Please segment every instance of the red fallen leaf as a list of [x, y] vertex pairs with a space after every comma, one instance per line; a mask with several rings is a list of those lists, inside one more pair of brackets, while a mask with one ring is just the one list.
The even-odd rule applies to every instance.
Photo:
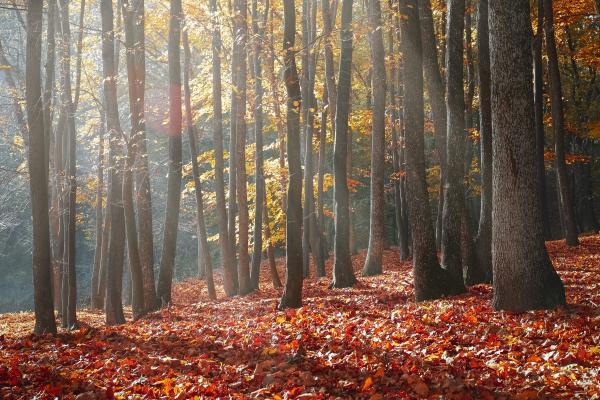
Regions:
[[527, 362], [529, 362], [538, 363], [543, 362], [543, 359], [536, 355], [533, 355], [527, 358]]
[[535, 400], [539, 398], [538, 392], [536, 390], [530, 389], [518, 393], [515, 397], [515, 400]]
[[362, 386], [362, 391], [366, 391], [370, 389], [374, 382], [370, 375], [365, 380]]

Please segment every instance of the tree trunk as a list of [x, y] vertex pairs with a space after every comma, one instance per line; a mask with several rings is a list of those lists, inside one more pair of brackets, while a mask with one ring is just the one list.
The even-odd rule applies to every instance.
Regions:
[[478, 59], [480, 114], [480, 154], [481, 188], [480, 215], [477, 237], [475, 239], [475, 246], [477, 250], [479, 269], [474, 271], [467, 269], [465, 281], [469, 285], [480, 283], [492, 283], [491, 247], [492, 235], [492, 128], [490, 94], [491, 89], [489, 49], [488, 0], [481, 0], [478, 9], [477, 37]]
[[103, 242], [103, 232], [106, 227], [103, 227], [103, 215], [104, 205], [103, 203], [104, 191], [104, 131], [106, 126], [104, 110], [100, 109], [100, 115], [101, 123], [98, 130], [99, 142], [97, 168], [96, 206], [95, 208], [96, 214], [96, 230], [94, 262], [92, 271], [91, 286], [91, 309], [101, 309], [102, 305], [99, 301], [99, 296], [98, 289], [100, 276]]
[[56, 333], [52, 293], [49, 222], [48, 205], [47, 159], [45, 153], [43, 106], [41, 84], [42, 9], [42, 0], [30, 0], [27, 6], [26, 83], [26, 94], [27, 116], [30, 138], [28, 149], [33, 233], [32, 247], [35, 323], [34, 334]]
[[465, 105], [463, 78], [463, 57], [464, 51], [463, 40], [465, 4], [464, 0], [448, 0], [448, 11], [447, 46], [446, 52], [447, 102], [447, 147], [446, 151], [447, 169], [444, 180], [445, 187], [444, 192], [442, 240], [442, 264], [446, 270], [452, 274], [455, 279], [462, 282], [463, 276], [463, 264], [461, 258], [461, 232], [462, 216], [465, 211], [463, 178]]
[[217, 17], [217, 4], [216, 0], [210, 0], [210, 4], [212, 32], [212, 94], [213, 116], [212, 123], [213, 139], [213, 143], [215, 154], [215, 192], [218, 224], [219, 230], [219, 245], [221, 258], [221, 262], [223, 267], [223, 283], [226, 296], [234, 296], [237, 290], [234, 283], [238, 280], [233, 264], [227, 222], [228, 221], [225, 196], [224, 171], [222, 107], [221, 89], [222, 91], [221, 76], [221, 41], [220, 26]]
[[302, 173], [300, 157], [300, 111], [301, 95], [294, 50], [296, 29], [294, 0], [284, 0], [283, 4], [284, 10], [284, 34], [283, 39], [284, 61], [284, 80], [287, 92], [287, 138], [288, 178], [286, 225], [286, 279], [284, 291], [279, 305], [279, 309], [300, 307], [302, 302], [302, 238], [301, 234], [302, 228]]
[[129, 136], [126, 140], [127, 153], [125, 161], [125, 166], [123, 186], [123, 198], [127, 243], [127, 251], [129, 263], [129, 269], [131, 280], [131, 300], [133, 319], [138, 319], [146, 313], [144, 294], [142, 266], [138, 243], [138, 237], [133, 196], [133, 171], [137, 158], [137, 154], [139, 147], [140, 118], [141, 114], [141, 96], [139, 92], [138, 76], [140, 72], [136, 59], [135, 48], [138, 44], [136, 24], [136, 19], [139, 14], [138, 9], [138, 1], [124, 0], [122, 4], [122, 12], [124, 19], [127, 73], [129, 94], [129, 103], [131, 123], [131, 131]]
[[75, 259], [76, 217], [76, 141], [75, 108], [72, 98], [70, 63], [70, 29], [68, 0], [61, 0], [60, 4], [61, 12], [61, 29], [62, 33], [61, 48], [61, 70], [63, 82], [62, 104], [67, 120], [67, 128], [68, 136], [67, 143], [66, 176], [68, 189], [67, 206], [64, 211], [66, 224], [65, 249], [66, 260], [63, 278], [63, 285], [66, 285], [66, 291], [63, 289], [63, 306], [62, 327], [72, 329], [78, 326], [76, 315], [77, 295]]
[[357, 282], [353, 271], [350, 248], [350, 218], [348, 180], [348, 155], [349, 133], [348, 121], [350, 105], [352, 55], [352, 38], [353, 34], [351, 26], [352, 18], [352, 0], [342, 0], [342, 14], [340, 35], [341, 47], [340, 62], [336, 104], [334, 150], [334, 183], [335, 229], [333, 280], [330, 286], [334, 288], [351, 287]]
[[577, 229], [574, 214], [572, 194], [565, 160], [564, 135], [564, 114], [562, 100], [562, 88], [555, 40], [553, 18], [552, 0], [544, 0], [546, 48], [548, 59], [549, 78], [552, 103], [552, 115], [553, 127], [555, 138], [555, 156], [561, 218], [567, 245], [572, 246], [578, 245]]
[[250, 279], [248, 239], [249, 241], [249, 217], [247, 195], [246, 157], [245, 153], [247, 129], [245, 118], [246, 111], [247, 75], [247, 56], [246, 52], [247, 36], [247, 0], [235, 0], [234, 5], [235, 12], [234, 23], [235, 38], [234, 45], [239, 53], [236, 78], [235, 82], [237, 89], [234, 94], [237, 98], [236, 103], [235, 123], [236, 137], [236, 180], [237, 192], [239, 252], [238, 257], [238, 279], [239, 285], [238, 294], [243, 295], [249, 294], [252, 290], [252, 285]]
[[426, 87], [432, 112], [434, 131], [438, 156], [440, 164], [440, 182], [436, 224], [436, 247], [441, 248], [442, 230], [442, 219], [444, 199], [444, 181], [447, 168], [446, 157], [446, 135], [447, 113], [445, 101], [445, 90], [438, 59], [433, 19], [430, 0], [419, 0], [419, 7], [421, 27], [421, 35], [423, 55], [423, 67]]
[[327, 89], [327, 102], [329, 109], [329, 113], [332, 117], [334, 119], [333, 124], [335, 124], [335, 118], [337, 110], [337, 91], [335, 79], [333, 47], [332, 49], [331, 37], [335, 18], [335, 12], [332, 16], [332, 11], [328, 0], [321, 0], [321, 7], [323, 23], [323, 30], [325, 62], [325, 85]]
[[187, 31], [184, 30], [183, 35], [184, 57], [184, 89], [186, 120], [188, 138], [190, 149], [190, 155], [192, 166], [192, 173], [195, 191], [198, 240], [198, 264], [199, 276], [203, 271], [204, 273], [209, 298], [213, 300], [217, 298], [214, 283], [212, 262], [209, 249], [204, 213], [204, 205], [200, 179], [200, 173], [197, 159], [198, 155], [195, 131], [193, 123], [191, 99], [191, 92], [189, 82], [191, 66], [190, 60], [191, 56]]
[[417, 0], [402, 0], [400, 4], [400, 13], [407, 18], [401, 18], [400, 26], [402, 38], [401, 47], [404, 63], [404, 110], [407, 180], [407, 186], [411, 188], [407, 196], [413, 242], [413, 266], [415, 293], [416, 300], [421, 301], [438, 298], [456, 291], [448, 272], [440, 268], [437, 259], [434, 234], [428, 198], [425, 171], [424, 144], [423, 77], [421, 41]]
[[[238, 268], [236, 255], [237, 245], [236, 225], [237, 205], [237, 134], [238, 111], [237, 111], [239, 95], [236, 93], [237, 89], [240, 59], [241, 57], [239, 45], [236, 41], [240, 39], [235, 37], [232, 45], [231, 58], [231, 80], [232, 88], [236, 89], [231, 91], [230, 124], [229, 159], [229, 181], [228, 200], [229, 204], [228, 215], [228, 228], [230, 251], [232, 259], [232, 274], [231, 276], [233, 289], [230, 296], [238, 294], [239, 288]], [[240, 16], [233, 16], [233, 35], [237, 35], [237, 23], [236, 19]]]
[[105, 224], [106, 227], [110, 226], [110, 234], [106, 270], [106, 298], [105, 305], [107, 326], [125, 323], [122, 304], [122, 284], [125, 243], [124, 208], [122, 202], [123, 164], [123, 152], [121, 144], [122, 133], [119, 121], [115, 63], [113, 15], [112, 0], [101, 0], [100, 4], [102, 23], [102, 51], [104, 86], [107, 126], [109, 133], [109, 157], [110, 175], [109, 190], [110, 224]]
[[153, 225], [151, 191], [150, 183], [145, 118], [145, 51], [144, 0], [136, 0], [134, 4], [135, 32], [135, 42], [134, 51], [136, 66], [138, 114], [137, 151], [138, 155], [135, 168], [136, 201], [137, 215], [138, 245], [143, 278], [143, 286], [144, 308], [148, 311], [154, 310], [159, 306], [156, 294], [155, 284], [154, 265]]
[[537, 29], [533, 44], [534, 78], [534, 84], [535, 90], [534, 94], [536, 145], [536, 162], [535, 166], [537, 175], [537, 184], [536, 189], [541, 205], [541, 216], [543, 225], [544, 237], [549, 240], [551, 235], [550, 228], [551, 224], [549, 219], [548, 202], [546, 196], [546, 188], [545, 157], [544, 159], [545, 145], [544, 116], [544, 97], [543, 90], [544, 84], [542, 55], [544, 14], [543, 0], [537, 0]]
[[371, 147], [370, 200], [370, 226], [368, 252], [363, 271], [364, 276], [382, 274], [382, 267], [384, 240], [384, 213], [385, 209], [384, 188], [385, 122], [386, 73], [381, 15], [381, 6], [379, 0], [368, 0], [368, 9], [369, 23], [371, 31], [370, 36], [371, 57], [373, 68], [372, 84], [373, 94], [372, 138]]
[[489, 22], [490, 30], [490, 53], [492, 90], [491, 95], [493, 135], [493, 193], [503, 194], [493, 197], [492, 227], [493, 233], [492, 250], [494, 283], [494, 295], [493, 304], [496, 309], [520, 312], [540, 308], [551, 308], [565, 303], [565, 292], [561, 281], [554, 269], [545, 248], [539, 200], [532, 188], [536, 187], [534, 118], [532, 84], [531, 26], [529, 0], [518, 0], [509, 4], [494, 0], [490, 4]]
[[171, 304], [171, 292], [175, 263], [177, 237], [181, 194], [182, 164], [182, 127], [180, 46], [182, 11], [181, 0], [171, 0], [169, 32], [168, 58], [169, 68], [169, 167], [166, 209], [158, 286], [157, 295], [163, 307]]
[[251, 272], [250, 271], [252, 289], [256, 291], [259, 287], [260, 270], [263, 242], [263, 209], [265, 194], [264, 182], [263, 159], [263, 94], [264, 92], [262, 80], [262, 43], [264, 40], [264, 31], [269, 8], [269, 1], [265, 1], [264, 10], [259, 19], [258, 4], [258, 0], [252, 0], [252, 22], [254, 38], [253, 49], [253, 66], [254, 90], [255, 94], [254, 115], [255, 123], [254, 127], [255, 141], [255, 208], [253, 242], [253, 250]]
[[276, 267], [276, 262], [275, 258], [274, 249], [271, 239], [272, 235], [271, 234], [269, 214], [268, 209], [267, 197], [266, 190], [263, 204], [264, 208], [263, 217], [265, 240], [267, 243], [267, 255], [272, 283], [275, 289], [283, 287]]

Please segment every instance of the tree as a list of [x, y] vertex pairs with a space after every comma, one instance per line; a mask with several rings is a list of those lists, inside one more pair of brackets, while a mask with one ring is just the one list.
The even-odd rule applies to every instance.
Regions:
[[76, 178], [76, 130], [75, 117], [76, 107], [72, 99], [70, 56], [70, 37], [69, 4], [68, 0], [60, 0], [61, 26], [61, 87], [62, 91], [61, 96], [62, 113], [65, 119], [67, 136], [65, 142], [65, 175], [67, 182], [68, 193], [66, 200], [67, 205], [64, 209], [64, 225], [66, 233], [64, 239], [64, 254], [66, 259], [63, 265], [62, 296], [62, 326], [69, 329], [77, 327], [76, 309], [77, 299], [76, 270], [75, 266], [76, 210], [77, 183]]
[[255, 142], [255, 208], [252, 263], [250, 274], [251, 278], [252, 289], [258, 289], [263, 242], [262, 238], [263, 230], [263, 216], [265, 192], [265, 186], [263, 161], [264, 157], [263, 152], [263, 96], [264, 90], [263, 86], [262, 65], [262, 45], [269, 6], [268, 0], [265, 3], [264, 10], [259, 19], [258, 4], [258, 0], [252, 0], [252, 23], [254, 39], [253, 42], [253, 64], [251, 69], [254, 80], [254, 90], [255, 94], [254, 115], [255, 122], [254, 126]]
[[26, 84], [26, 96], [27, 118], [30, 137], [28, 151], [33, 233], [32, 243], [33, 247], [33, 274], [35, 323], [34, 334], [56, 333], [52, 293], [49, 222], [48, 205], [47, 162], [44, 134], [43, 108], [41, 84], [41, 55], [42, 33], [42, 0], [33, 0], [28, 2], [27, 9]]
[[125, 139], [127, 151], [125, 163], [123, 186], [123, 199], [127, 244], [127, 251], [131, 281], [132, 309], [133, 318], [137, 319], [146, 313], [146, 304], [144, 300], [143, 277], [142, 267], [138, 241], [138, 237], [133, 196], [133, 169], [136, 162], [139, 145], [140, 119], [142, 115], [140, 107], [142, 103], [138, 75], [143, 72], [139, 70], [136, 58], [135, 47], [138, 43], [136, 24], [136, 19], [139, 14], [137, 10], [139, 1], [123, 0], [122, 5], [122, 11], [124, 20], [127, 73], [129, 94], [129, 103], [131, 123], [131, 131], [129, 137]]
[[433, 18], [430, 0], [419, 0], [419, 8], [421, 28], [421, 34], [423, 57], [423, 68], [428, 97], [431, 108], [438, 155], [440, 163], [440, 175], [439, 198], [437, 211], [436, 230], [436, 244], [438, 248], [441, 246], [442, 234], [442, 220], [444, 197], [445, 176], [447, 168], [446, 158], [447, 112], [445, 100], [445, 90], [438, 60], [436, 41]]
[[236, 155], [236, 180], [239, 248], [238, 253], [238, 294], [243, 295], [249, 294], [252, 290], [250, 278], [248, 242], [249, 218], [247, 195], [247, 180], [245, 151], [247, 130], [245, 118], [246, 111], [247, 75], [247, 57], [246, 53], [247, 35], [247, 0], [234, 0], [235, 13], [234, 20], [234, 46], [238, 54], [236, 69], [236, 75], [234, 95], [236, 99], [235, 117]]
[[109, 326], [125, 323], [122, 304], [122, 284], [125, 234], [124, 217], [124, 210], [122, 202], [123, 164], [123, 151], [121, 146], [122, 132], [119, 121], [116, 79], [116, 70], [114, 44], [113, 7], [111, 0], [101, 0], [100, 4], [102, 24], [102, 49], [104, 93], [106, 110], [106, 121], [109, 134], [109, 157], [110, 175], [108, 201], [110, 217], [110, 224], [105, 224], [105, 228], [110, 225], [110, 230], [105, 269], [106, 273], [106, 298], [105, 302], [106, 322]]
[[334, 147], [334, 186], [335, 230], [333, 280], [331, 284], [332, 288], [352, 287], [356, 282], [353, 270], [350, 249], [350, 224], [349, 193], [347, 179], [349, 130], [348, 125], [348, 119], [350, 107], [351, 74], [352, 62], [352, 0], [342, 0], [342, 14], [340, 35], [341, 47], [336, 103]]
[[196, 203], [197, 229], [198, 235], [198, 269], [199, 275], [203, 274], [207, 285], [208, 294], [210, 299], [216, 299], [216, 294], [213, 277], [212, 264], [209, 248], [204, 213], [204, 203], [201, 186], [200, 177], [200, 172], [197, 159], [198, 155], [196, 140], [196, 134], [193, 123], [191, 97], [191, 93], [189, 81], [191, 66], [190, 60], [191, 56], [187, 30], [184, 30], [183, 35], [184, 57], [184, 96], [185, 102], [186, 124], [189, 144]]
[[491, 248], [492, 236], [492, 128], [490, 94], [491, 88], [489, 51], [488, 0], [481, 0], [478, 7], [477, 38], [479, 86], [480, 113], [480, 158], [481, 182], [481, 197], [480, 216], [477, 235], [475, 241], [477, 252], [479, 269], [472, 274], [470, 269], [467, 269], [466, 280], [467, 284], [471, 284], [485, 282], [489, 284], [492, 280]]
[[414, 285], [416, 301], [421, 301], [439, 298], [445, 295], [458, 292], [461, 288], [450, 276], [448, 272], [440, 268], [436, 255], [435, 240], [428, 198], [425, 173], [424, 141], [423, 80], [421, 41], [417, 0], [402, 0], [400, 4], [400, 14], [407, 17], [401, 19], [400, 25], [402, 38], [401, 49], [404, 61], [404, 113], [407, 179], [407, 185], [410, 189], [407, 197], [412, 235]]
[[302, 286], [303, 276], [302, 253], [302, 205], [301, 201], [302, 195], [302, 173], [300, 157], [300, 117], [301, 95], [294, 50], [296, 29], [294, 0], [284, 0], [283, 4], [284, 10], [284, 34], [283, 39], [284, 61], [284, 78], [287, 94], [287, 140], [288, 176], [286, 227], [286, 278], [284, 290], [279, 305], [280, 309], [300, 307], [302, 302]]
[[163, 245], [161, 253], [161, 257], [157, 295], [164, 307], [171, 303], [171, 289], [174, 270], [181, 195], [182, 163], [182, 116], [180, 46], [182, 11], [181, 0], [171, 0], [170, 5], [169, 40], [168, 49], [169, 88], [169, 168], [167, 194], [167, 200], [163, 233]]
[[444, 197], [442, 231], [442, 265], [458, 280], [462, 281], [463, 275], [463, 265], [461, 257], [461, 228], [464, 204], [463, 166], [465, 119], [465, 106], [463, 76], [463, 43], [465, 4], [464, 0], [448, 0], [448, 19], [446, 57], [446, 89], [447, 127], [446, 168], [444, 180]]
[[574, 212], [572, 195], [565, 158], [564, 137], [564, 113], [562, 101], [562, 87], [555, 41], [553, 17], [552, 0], [544, 0], [544, 6], [546, 48], [548, 59], [549, 80], [550, 84], [550, 91], [552, 102], [552, 117], [555, 140], [555, 158], [557, 179], [559, 195], [560, 214], [566, 240], [566, 243], [570, 246], [574, 246], [578, 245], [577, 229]]
[[371, 154], [370, 218], [370, 230], [367, 256], [363, 270], [363, 275], [368, 276], [382, 273], [382, 265], [384, 241], [384, 212], [385, 208], [384, 189], [385, 122], [386, 79], [385, 58], [383, 39], [381, 15], [381, 6], [379, 0], [368, 0], [368, 13], [370, 29], [370, 37], [371, 57], [373, 68], [372, 82], [373, 94], [373, 108]]
[[104, 151], [105, 142], [104, 134], [106, 126], [105, 117], [105, 113], [102, 108], [100, 111], [100, 125], [98, 129], [98, 137], [99, 141], [98, 148], [97, 171], [96, 204], [95, 210], [96, 212], [96, 232], [95, 245], [94, 262], [92, 272], [90, 297], [91, 301], [91, 308], [96, 309], [101, 309], [102, 307], [98, 290], [100, 278], [104, 232], [108, 227], [104, 226]]
[[233, 263], [227, 223], [227, 213], [225, 197], [224, 170], [223, 141], [222, 106], [221, 90], [222, 86], [221, 81], [221, 60], [220, 56], [221, 46], [221, 37], [218, 19], [217, 18], [217, 0], [210, 0], [212, 36], [212, 96], [213, 116], [212, 120], [213, 144], [215, 155], [215, 189], [216, 205], [218, 214], [219, 238], [219, 244], [223, 269], [223, 283], [225, 292], [227, 296], [233, 296], [237, 291], [236, 285], [237, 281], [237, 277]]
[[565, 303], [564, 287], [558, 275], [554, 270], [545, 248], [539, 199], [531, 188], [537, 186], [534, 155], [535, 143], [532, 81], [531, 26], [529, 0], [514, 1], [508, 6], [505, 2], [491, 0], [489, 13], [491, 76], [492, 86], [491, 97], [493, 136], [492, 144], [493, 160], [493, 192], [499, 194], [493, 197], [492, 225], [493, 235], [492, 250], [494, 298], [493, 305], [498, 310], [521, 311], [543, 308], [551, 308]]

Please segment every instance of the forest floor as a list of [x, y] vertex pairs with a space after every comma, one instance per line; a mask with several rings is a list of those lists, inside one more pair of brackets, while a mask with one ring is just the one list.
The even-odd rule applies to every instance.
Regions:
[[[414, 303], [410, 262], [400, 262], [395, 248], [385, 252], [385, 273], [379, 277], [359, 278], [360, 283], [352, 289], [328, 290], [329, 279], [308, 279], [304, 286], [304, 308], [282, 312], [276, 310], [281, 290], [272, 288], [267, 267], [263, 266], [261, 291], [242, 298], [226, 299], [221, 291], [217, 302], [208, 301], [203, 282], [191, 279], [174, 286], [174, 306], [118, 327], [105, 327], [102, 312], [82, 310], [78, 315], [83, 327], [75, 332], [62, 331], [56, 336], [32, 336], [33, 318], [31, 313], [0, 314], [0, 399], [33, 398], [76, 398], [82, 400], [110, 398], [220, 398], [317, 399], [333, 398], [392, 399], [408, 398], [455, 399], [600, 399], [600, 235], [582, 238], [580, 247], [568, 248], [561, 242], [548, 242], [548, 248], [566, 287], [568, 306], [557, 310], [521, 313], [495, 312], [491, 306], [492, 289], [487, 285], [475, 285], [464, 295], [418, 304]], [[366, 255], [362, 252], [353, 258], [358, 276]], [[283, 265], [278, 266], [283, 278]]]

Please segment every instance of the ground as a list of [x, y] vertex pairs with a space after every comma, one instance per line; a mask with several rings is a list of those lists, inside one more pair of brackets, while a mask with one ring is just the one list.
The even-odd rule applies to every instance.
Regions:
[[[281, 290], [271, 288], [267, 266], [263, 266], [261, 291], [246, 297], [226, 299], [221, 291], [217, 302], [208, 301], [203, 281], [191, 280], [175, 285], [173, 306], [119, 327], [103, 327], [103, 313], [83, 309], [78, 315], [84, 327], [74, 332], [61, 331], [57, 336], [32, 336], [33, 320], [32, 313], [0, 314], [0, 399], [74, 397], [81, 400], [112, 398], [224, 398], [245, 399], [338, 398], [387, 399], [415, 398], [446, 399], [600, 399], [600, 235], [583, 238], [579, 247], [567, 248], [563, 242], [548, 242], [549, 251], [566, 287], [568, 306], [557, 310], [520, 313], [495, 312], [491, 306], [491, 286], [475, 285], [464, 295], [418, 304], [414, 303], [410, 263], [400, 262], [396, 249], [386, 250], [383, 276], [359, 279], [360, 283], [353, 289], [328, 290], [329, 279], [309, 279], [305, 282], [303, 308], [282, 312], [276, 310]], [[357, 276], [364, 263], [365, 253], [353, 257]], [[283, 278], [283, 265], [278, 266]]]

